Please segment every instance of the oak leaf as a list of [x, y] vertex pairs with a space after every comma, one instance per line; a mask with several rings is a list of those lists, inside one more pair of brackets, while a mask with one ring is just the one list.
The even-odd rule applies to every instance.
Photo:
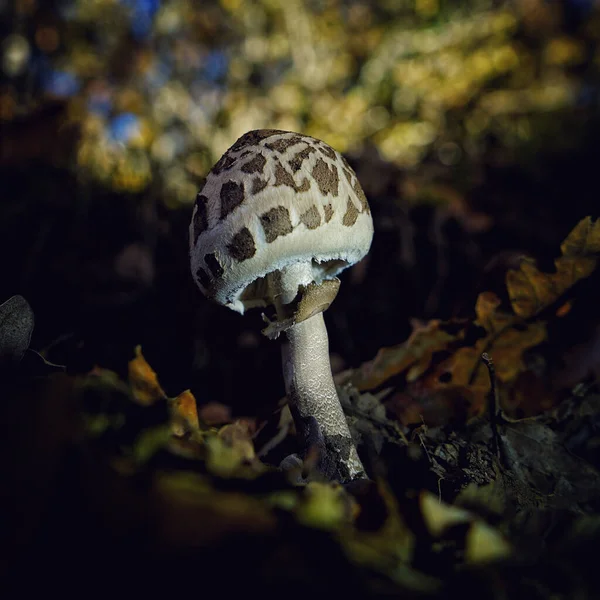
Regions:
[[540, 322], [527, 323], [518, 317], [498, 310], [500, 299], [489, 291], [479, 295], [476, 306], [476, 319], [473, 324], [482, 328], [486, 332], [472, 345], [459, 347], [447, 358], [432, 366], [424, 376], [423, 384], [434, 389], [446, 389], [455, 391], [457, 385], [469, 390], [469, 397], [472, 404], [469, 410], [470, 414], [479, 414], [484, 408], [490, 387], [488, 371], [481, 361], [481, 355], [486, 352], [493, 357], [501, 394], [505, 393], [516, 384], [521, 374], [529, 370], [524, 358], [525, 352], [546, 340], [546, 323]]
[[580, 221], [563, 242], [561, 246], [562, 255], [554, 261], [556, 269], [555, 273], [545, 273], [539, 270], [534, 260], [527, 258], [523, 259], [518, 270], [509, 270], [506, 277], [506, 283], [513, 310], [519, 316], [525, 318], [533, 317], [555, 302], [578, 281], [587, 277], [595, 270], [600, 252], [600, 220], [593, 221], [589, 216]]
[[[474, 321], [458, 320], [443, 322], [435, 320], [416, 328], [406, 342], [396, 347], [381, 349], [373, 361], [364, 365], [355, 372], [352, 381], [357, 388], [362, 391], [380, 387], [393, 376], [403, 376], [407, 385], [404, 392], [414, 399], [421, 408], [409, 402], [409, 409], [400, 410], [402, 423], [437, 422], [436, 413], [444, 419], [453, 412], [448, 410], [447, 403], [455, 404], [460, 395], [468, 404], [467, 414], [473, 415], [481, 413], [485, 406], [490, 387], [488, 371], [480, 360], [483, 351], [493, 356], [502, 398], [513, 399], [523, 397], [513, 389], [520, 381], [527, 381], [520, 376], [530, 370], [524, 357], [526, 352], [546, 340], [546, 324], [542, 321], [529, 322], [501, 308], [501, 299], [493, 292], [483, 292], [477, 297]], [[448, 402], [443, 399], [448, 395]]]

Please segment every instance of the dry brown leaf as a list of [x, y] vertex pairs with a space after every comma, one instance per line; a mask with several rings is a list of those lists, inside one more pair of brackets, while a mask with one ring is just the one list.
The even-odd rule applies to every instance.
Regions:
[[387, 380], [396, 375], [408, 371], [407, 380], [416, 380], [429, 366], [434, 353], [445, 349], [456, 337], [440, 328], [442, 322], [438, 320], [433, 320], [423, 326], [414, 324], [413, 331], [407, 341], [397, 346], [381, 349], [373, 360], [364, 364], [353, 373], [352, 382], [357, 389], [361, 391], [373, 389], [378, 387]]
[[485, 408], [487, 395], [490, 389], [489, 374], [481, 359], [482, 352], [486, 352], [493, 357], [501, 395], [503, 398], [517, 382], [520, 375], [529, 369], [523, 359], [525, 351], [540, 344], [546, 337], [546, 326], [544, 322], [524, 323], [518, 318], [505, 313], [490, 310], [494, 303], [489, 292], [484, 299], [478, 298], [477, 306], [481, 309], [485, 306], [485, 312], [477, 311], [482, 318], [474, 323], [484, 328], [488, 334], [476, 341], [474, 345], [458, 348], [450, 357], [435, 365], [424, 375], [423, 384], [427, 387], [439, 390], [445, 389], [455, 392], [457, 386], [467, 388], [472, 404], [469, 411], [472, 415], [480, 413]]
[[562, 256], [555, 260], [556, 273], [544, 273], [537, 268], [535, 261], [529, 258], [523, 259], [518, 270], [509, 270], [506, 276], [506, 282], [511, 303], [515, 313], [524, 318], [530, 318], [559, 299], [561, 295], [581, 279], [587, 277], [595, 270], [600, 252], [600, 220], [592, 221], [591, 217], [586, 217], [577, 224], [561, 245]]
[[[475, 309], [476, 317], [473, 323], [462, 321], [439, 322], [434, 320], [424, 326], [417, 327], [405, 343], [397, 347], [382, 349], [374, 360], [357, 370], [352, 381], [361, 390], [372, 389], [381, 385], [392, 376], [403, 374], [408, 384], [402, 398], [394, 396], [390, 407], [405, 425], [425, 422], [432, 425], [469, 415], [479, 414], [484, 410], [490, 387], [488, 371], [480, 360], [484, 351], [493, 357], [502, 400], [516, 409], [515, 401], [523, 396], [516, 388], [522, 384], [531, 387], [531, 378], [520, 377], [529, 372], [523, 353], [544, 341], [547, 335], [545, 323], [540, 321], [529, 323], [511, 313], [500, 310], [501, 299], [492, 292], [484, 292], [478, 296]], [[548, 404], [548, 397], [536, 396], [540, 404]], [[466, 412], [461, 406], [465, 403], [469, 404]], [[468, 346], [465, 339], [473, 340]], [[532, 406], [527, 411], [536, 412]]]

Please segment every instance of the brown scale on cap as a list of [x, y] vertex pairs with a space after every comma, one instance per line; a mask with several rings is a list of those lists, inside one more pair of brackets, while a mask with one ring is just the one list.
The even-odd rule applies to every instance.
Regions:
[[342, 156], [343, 167], [343, 171], [347, 181], [354, 191], [361, 204], [363, 210], [370, 214], [370, 209], [365, 195], [356, 176], [352, 170], [346, 159]]
[[252, 181], [251, 195], [255, 195], [257, 194], [267, 187], [268, 183], [268, 181], [259, 177], [255, 177]]
[[366, 197], [362, 188], [358, 182], [358, 179], [356, 179], [353, 188], [357, 196], [361, 202], [362, 210], [369, 214], [370, 214], [370, 208]]
[[247, 260], [253, 257], [256, 251], [255, 241], [251, 233], [246, 226], [240, 231], [234, 235], [228, 247], [229, 254], [235, 259], [240, 262]]
[[243, 183], [237, 183], [233, 181], [228, 181], [223, 184], [220, 191], [221, 209], [220, 216], [221, 220], [225, 218], [237, 207], [244, 201], [245, 197], [244, 187]]
[[326, 156], [331, 159], [335, 159], [336, 158], [336, 154], [334, 150], [331, 147], [321, 144], [317, 147], [319, 151]]
[[204, 256], [204, 260], [210, 271], [214, 277], [218, 277], [222, 276], [224, 271], [222, 267], [218, 261], [214, 253], [210, 253]]
[[312, 207], [302, 214], [300, 218], [301, 222], [309, 229], [315, 229], [320, 226], [321, 222], [321, 217], [319, 212], [316, 206], [312, 206]]
[[289, 212], [284, 206], [278, 206], [268, 211], [260, 216], [260, 220], [264, 231], [267, 243], [271, 243], [280, 236], [287, 235], [293, 231], [292, 225], [290, 219]]
[[198, 193], [196, 200], [196, 211], [194, 217], [194, 238], [196, 243], [198, 239], [198, 236], [206, 230], [208, 225], [207, 214], [207, 204], [208, 198]]
[[275, 165], [275, 178], [274, 185], [276, 186], [285, 185], [290, 187], [297, 192], [302, 192], [307, 191], [310, 187], [310, 182], [305, 177], [301, 184], [297, 185], [293, 177], [283, 166], [279, 161]]
[[287, 134], [290, 133], [282, 130], [275, 130], [265, 129], [263, 130], [256, 130], [248, 132], [238, 139], [232, 147], [226, 152], [224, 156], [232, 152], [236, 152], [247, 146], [253, 147], [258, 145], [258, 143], [267, 138], [279, 134]]
[[314, 147], [306, 145], [306, 147], [295, 155], [289, 162], [291, 168], [294, 173], [300, 170], [303, 162], [308, 158], [309, 158], [310, 154], [316, 151]]
[[213, 167], [211, 170], [211, 173], [218, 175], [224, 171], [229, 169], [235, 164], [236, 160], [232, 157], [228, 155], [224, 155]]
[[353, 203], [349, 198], [348, 198], [346, 211], [344, 215], [342, 223], [346, 226], [350, 227], [354, 225], [358, 217], [359, 212]]
[[200, 282], [205, 289], [209, 289], [211, 281], [210, 277], [205, 270], [201, 267], [199, 267], [196, 272], [195, 276], [196, 280]]
[[281, 138], [273, 142], [265, 143], [265, 147], [269, 149], [274, 150], [280, 153], [283, 153], [290, 147], [298, 144], [304, 142], [304, 139], [300, 136], [296, 135], [288, 138]]
[[334, 196], [338, 196], [338, 189], [339, 179], [337, 167], [335, 165], [329, 166], [323, 159], [318, 158], [312, 170], [312, 175], [318, 185], [320, 192], [324, 195], [331, 194]]
[[266, 159], [260, 152], [256, 156], [246, 163], [242, 165], [241, 169], [245, 173], [262, 173], [266, 164]]

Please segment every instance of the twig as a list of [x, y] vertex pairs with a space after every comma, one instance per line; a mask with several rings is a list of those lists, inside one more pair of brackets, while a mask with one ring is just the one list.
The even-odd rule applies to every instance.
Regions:
[[493, 446], [494, 452], [501, 463], [500, 440], [497, 427], [498, 423], [499, 407], [499, 401], [496, 376], [494, 364], [492, 358], [488, 353], [484, 352], [481, 356], [481, 358], [488, 370], [490, 381], [490, 391], [488, 395], [488, 412], [492, 434]]

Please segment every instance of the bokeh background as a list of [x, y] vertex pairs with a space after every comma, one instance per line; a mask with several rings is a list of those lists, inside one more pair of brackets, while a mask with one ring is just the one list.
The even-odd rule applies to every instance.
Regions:
[[190, 386], [200, 404], [222, 402], [238, 414], [269, 413], [283, 394], [278, 345], [262, 338], [260, 310], [241, 316], [207, 302], [194, 287], [187, 261], [187, 229], [195, 196], [212, 164], [244, 132], [262, 127], [296, 130], [322, 139], [345, 154], [359, 176], [372, 207], [376, 233], [371, 253], [363, 262], [344, 274], [340, 294], [327, 315], [334, 371], [360, 365], [383, 347], [404, 341], [416, 320], [472, 315], [477, 292], [490, 289], [505, 298], [504, 273], [525, 253], [550, 266], [561, 241], [583, 216], [598, 214], [598, 170], [600, 119], [600, 3], [593, 0], [253, 0], [43, 0], [0, 0], [0, 302], [17, 292], [26, 297], [37, 314], [32, 347], [73, 372], [85, 372], [96, 364], [124, 373], [138, 343], [170, 396]]

